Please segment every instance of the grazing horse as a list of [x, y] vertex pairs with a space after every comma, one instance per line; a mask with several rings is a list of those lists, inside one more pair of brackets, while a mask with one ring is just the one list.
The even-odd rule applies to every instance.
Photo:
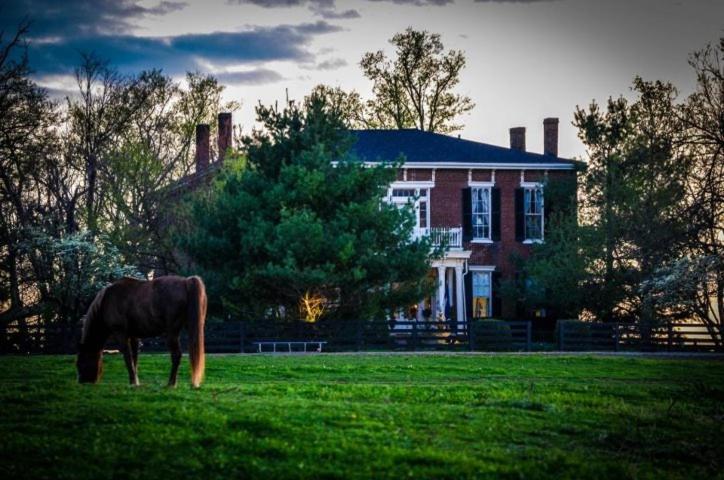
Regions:
[[175, 386], [181, 357], [180, 332], [185, 325], [188, 330], [192, 385], [198, 388], [203, 378], [205, 362], [204, 357], [204, 329], [207, 301], [204, 284], [199, 277], [163, 276], [150, 281], [123, 278], [104, 288], [96, 295], [83, 321], [82, 334], [76, 363], [79, 383], [96, 383], [100, 378], [103, 370], [102, 359], [103, 346], [108, 338], [112, 336], [119, 341], [129, 375], [131, 385], [139, 385], [137, 367], [139, 339], [164, 335], [171, 354], [172, 365], [168, 386]]

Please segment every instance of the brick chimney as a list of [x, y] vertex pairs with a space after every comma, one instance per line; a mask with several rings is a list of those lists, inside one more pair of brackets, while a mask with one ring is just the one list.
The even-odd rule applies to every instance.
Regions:
[[559, 118], [545, 118], [543, 122], [544, 138], [544, 154], [558, 157], [558, 128]]
[[208, 168], [209, 164], [210, 152], [209, 146], [210, 128], [208, 124], [200, 124], [196, 126], [196, 174], [200, 173]]
[[514, 150], [525, 152], [526, 148], [525, 127], [514, 127], [510, 129], [510, 148]]
[[228, 113], [219, 113], [218, 118], [218, 161], [222, 162], [228, 149], [232, 147], [232, 114], [227, 112]]

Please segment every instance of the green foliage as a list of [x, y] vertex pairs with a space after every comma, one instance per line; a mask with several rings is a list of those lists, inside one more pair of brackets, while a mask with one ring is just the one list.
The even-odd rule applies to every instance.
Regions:
[[126, 264], [123, 258], [113, 244], [104, 237], [94, 237], [88, 232], [80, 232], [60, 238], [54, 237], [40, 230], [31, 232], [28, 239], [21, 244], [21, 251], [32, 251], [41, 258], [46, 269], [44, 274], [39, 280], [38, 289], [44, 292], [47, 299], [45, 315], [46, 321], [77, 322], [81, 317], [99, 290], [115, 280], [126, 276], [141, 277], [136, 267]]
[[[0, 467], [8, 478], [111, 479], [121, 472], [131, 478], [390, 478], [603, 478], [712, 479], [723, 470], [721, 423], [724, 377], [719, 361], [600, 356], [508, 355], [491, 356], [469, 355], [230, 355], [207, 357], [207, 380], [199, 391], [184, 383], [176, 389], [165, 388], [170, 363], [167, 355], [140, 354], [143, 385], [130, 389], [121, 355], [107, 355], [103, 382], [86, 388], [75, 383], [74, 358], [67, 356], [0, 357], [0, 404], [4, 405], [0, 423], [3, 447], [0, 451]], [[179, 377], [187, 378], [188, 365], [184, 360]]]
[[609, 100], [605, 112], [594, 102], [586, 109], [577, 109], [574, 122], [588, 151], [588, 160], [580, 176], [579, 208], [560, 208], [565, 197], [576, 198], [570, 186], [550, 184], [546, 186], [546, 209], [554, 207], [546, 220], [545, 244], [534, 246], [531, 261], [523, 267], [528, 280], [522, 295], [529, 306], [552, 306], [559, 315], [576, 317], [581, 311], [602, 320], [650, 320], [656, 314], [649, 309], [639, 287], [642, 281], [650, 277], [658, 266], [676, 257], [687, 234], [684, 195], [691, 164], [685, 151], [680, 148], [682, 129], [676, 115], [675, 90], [669, 83], [646, 82], [636, 77], [633, 89], [639, 96], [632, 104], [622, 98]]
[[332, 111], [339, 115], [350, 128], [391, 129], [415, 128], [426, 131], [446, 133], [462, 129], [462, 125], [454, 122], [462, 115], [473, 109], [475, 105], [469, 97], [454, 92], [466, 63], [464, 52], [453, 50], [445, 51], [440, 35], [408, 28], [403, 32], [394, 35], [390, 42], [395, 48], [395, 57], [390, 60], [382, 50], [366, 53], [359, 63], [364, 75], [373, 82], [372, 90], [374, 98], [364, 101], [356, 90], [346, 91], [339, 87], [319, 85], [314, 90], [314, 94], [325, 98]]
[[330, 112], [323, 98], [313, 95], [302, 109], [291, 105], [282, 111], [259, 106], [257, 112], [264, 129], [246, 138], [246, 168], [233, 167], [225, 169], [209, 194], [193, 202], [189, 232], [179, 235], [180, 245], [203, 270], [209, 287], [231, 312], [257, 316], [274, 314], [289, 318], [309, 318], [309, 312], [299, 312], [301, 298], [320, 299], [326, 313], [366, 318], [392, 306], [407, 304], [421, 297], [427, 286], [424, 281], [430, 249], [428, 240], [410, 241], [414, 220], [411, 211], [397, 209], [381, 201], [388, 185], [395, 178], [395, 166], [366, 167], [346, 155], [349, 142], [340, 119]]
[[456, 117], [471, 110], [475, 106], [469, 97], [454, 93], [453, 89], [459, 82], [459, 76], [466, 62], [463, 52], [452, 50], [445, 52], [440, 35], [408, 28], [403, 32], [395, 34], [390, 42], [395, 48], [396, 57], [391, 61], [382, 50], [365, 54], [360, 63], [364, 73], [373, 83], [374, 100], [369, 102], [367, 106], [374, 121], [380, 125], [376, 128], [417, 128], [421, 130], [444, 133], [462, 129], [461, 125], [453, 123]]

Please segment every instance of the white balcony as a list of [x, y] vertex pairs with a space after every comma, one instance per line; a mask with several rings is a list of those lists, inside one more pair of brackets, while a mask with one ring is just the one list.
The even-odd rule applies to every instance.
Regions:
[[413, 232], [413, 238], [419, 238], [429, 236], [434, 246], [438, 246], [444, 244], [451, 250], [462, 250], [462, 227], [433, 227], [431, 228], [416, 228]]

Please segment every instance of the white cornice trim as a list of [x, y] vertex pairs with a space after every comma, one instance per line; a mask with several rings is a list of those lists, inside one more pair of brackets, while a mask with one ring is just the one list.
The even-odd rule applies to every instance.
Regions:
[[[570, 164], [564, 164], [542, 163], [537, 164], [527, 163], [488, 163], [466, 162], [406, 162], [402, 168], [429, 169], [485, 169], [508, 170], [574, 170], [576, 165]], [[363, 162], [367, 166], [374, 166], [390, 162]]]
[[471, 271], [475, 271], [492, 272], [496, 270], [496, 266], [484, 265], [474, 265], [468, 264], [468, 269]]
[[413, 189], [417, 188], [418, 189], [435, 188], [435, 181], [398, 181], [391, 182], [390, 188]]
[[478, 187], [487, 188], [491, 188], [495, 186], [495, 182], [489, 181], [468, 181], [468, 186], [473, 188]]

